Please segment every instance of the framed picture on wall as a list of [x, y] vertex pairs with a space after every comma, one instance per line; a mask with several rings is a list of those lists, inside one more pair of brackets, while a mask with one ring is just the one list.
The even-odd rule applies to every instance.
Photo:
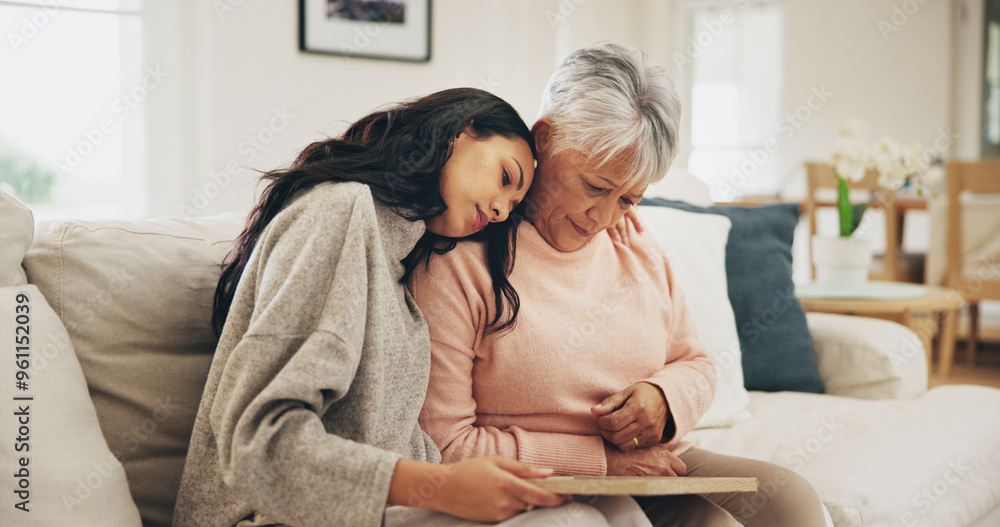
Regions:
[[301, 51], [359, 57], [425, 62], [430, 60], [430, 18], [431, 0], [299, 0], [299, 47]]

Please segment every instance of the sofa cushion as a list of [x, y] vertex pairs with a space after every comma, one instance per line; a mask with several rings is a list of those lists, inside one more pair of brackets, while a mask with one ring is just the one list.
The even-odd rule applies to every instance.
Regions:
[[807, 319], [813, 339], [820, 371], [826, 393], [863, 399], [905, 399], [917, 397], [928, 390], [928, 367], [924, 347], [920, 337], [908, 327], [891, 321], [866, 317], [823, 313], [807, 313]]
[[736, 320], [742, 352], [742, 362], [745, 385], [748, 390], [781, 391], [785, 390], [822, 393], [823, 387], [804, 311], [794, 293], [791, 246], [800, 210], [797, 204], [783, 204], [754, 207], [726, 206], [697, 207], [683, 202], [653, 198], [642, 201], [643, 205], [663, 206], [701, 213], [721, 214], [733, 222], [726, 250], [726, 264], [729, 297]]
[[965, 527], [997, 507], [1000, 477], [1000, 390], [977, 386], [950, 385], [934, 388], [912, 400], [864, 400], [844, 397], [787, 392], [779, 393], [750, 392], [753, 418], [728, 429], [701, 429], [686, 436], [699, 447], [730, 455], [748, 457], [773, 462], [796, 471], [813, 484], [838, 527], [885, 526], [940, 527]]
[[696, 428], [728, 426], [749, 418], [749, 397], [744, 385], [740, 348], [733, 312], [728, 298], [725, 264], [725, 251], [730, 229], [730, 221], [723, 216], [693, 213], [664, 207], [640, 207], [639, 211], [643, 221], [665, 253], [677, 282], [684, 293], [691, 317], [708, 354], [715, 362], [717, 378], [714, 398], [709, 408], [697, 423]]
[[[81, 368], [62, 323], [35, 285], [0, 287], [0, 338], [5, 344], [3, 349], [11, 353], [0, 362], [0, 395], [4, 403], [0, 418], [0, 430], [4, 430], [4, 448], [0, 448], [0, 466], [5, 480], [3, 505], [0, 509], [0, 524], [27, 527], [63, 525], [99, 527], [139, 527], [139, 513], [131, 497], [123, 466], [111, 453], [100, 428]], [[23, 350], [10, 346], [17, 338], [26, 346]]]
[[25, 272], [22, 266], [22, 260], [33, 239], [33, 217], [29, 208], [14, 196], [0, 189], [0, 287], [26, 284]]
[[24, 262], [29, 282], [38, 286], [65, 325], [78, 355], [108, 446], [125, 467], [132, 493], [146, 525], [169, 525], [193, 424], [216, 343], [210, 324], [213, 294], [220, 272], [220, 264], [243, 223], [244, 216], [233, 214], [195, 220], [172, 218], [132, 221], [42, 221]]

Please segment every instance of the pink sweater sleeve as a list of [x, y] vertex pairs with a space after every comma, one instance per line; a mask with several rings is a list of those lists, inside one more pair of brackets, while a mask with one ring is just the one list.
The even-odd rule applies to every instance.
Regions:
[[667, 345], [667, 360], [664, 368], [645, 381], [661, 388], [667, 402], [668, 409], [674, 420], [675, 432], [672, 437], [662, 437], [664, 443], [682, 439], [687, 433], [693, 430], [698, 420], [707, 410], [713, 398], [716, 380], [714, 364], [707, 354], [690, 317], [682, 291], [678, 287], [667, 259], [663, 256], [669, 290], [670, 317], [667, 323], [670, 327], [670, 336]]
[[514, 426], [505, 429], [477, 425], [477, 403], [473, 395], [473, 368], [476, 358], [476, 348], [483, 335], [483, 329], [492, 314], [493, 290], [485, 265], [472, 250], [480, 246], [468, 244], [433, 259], [429, 267], [420, 265], [409, 280], [410, 291], [428, 323], [432, 353], [429, 386], [419, 420], [420, 425], [441, 450], [443, 462], [453, 462], [472, 457], [497, 455], [521, 461], [542, 468], [551, 468], [556, 475], [606, 475], [606, 466], [603, 439], [599, 436], [533, 432]]

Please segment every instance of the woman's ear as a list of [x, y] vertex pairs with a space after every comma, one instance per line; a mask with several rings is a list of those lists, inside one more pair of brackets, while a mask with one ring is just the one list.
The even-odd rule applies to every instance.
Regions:
[[544, 153], [546, 153], [551, 144], [552, 126], [551, 120], [548, 118], [542, 118], [537, 121], [532, 128], [532, 133], [535, 139], [535, 147], [540, 159]]

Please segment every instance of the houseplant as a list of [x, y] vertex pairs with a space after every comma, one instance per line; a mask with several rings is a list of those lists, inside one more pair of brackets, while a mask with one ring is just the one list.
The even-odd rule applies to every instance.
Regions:
[[861, 228], [869, 202], [851, 203], [849, 182], [861, 182], [872, 170], [877, 176], [877, 185], [892, 194], [905, 186], [911, 186], [922, 196], [928, 183], [940, 180], [941, 172], [937, 155], [916, 143], [904, 146], [892, 138], [884, 137], [870, 147], [866, 142], [867, 124], [854, 118], [839, 130], [831, 157], [831, 161], [838, 183], [837, 204], [839, 223], [839, 236], [833, 237], [815, 236], [812, 241], [817, 284], [827, 287], [853, 288], [865, 285], [872, 258], [871, 239], [860, 235], [867, 229]]

